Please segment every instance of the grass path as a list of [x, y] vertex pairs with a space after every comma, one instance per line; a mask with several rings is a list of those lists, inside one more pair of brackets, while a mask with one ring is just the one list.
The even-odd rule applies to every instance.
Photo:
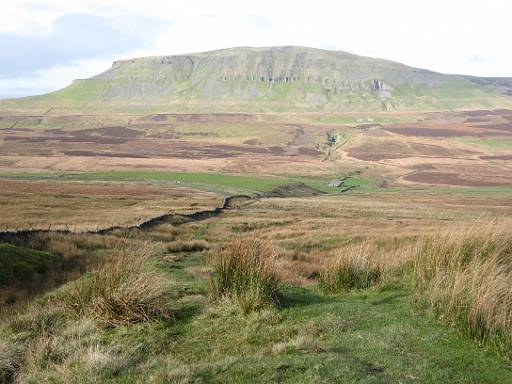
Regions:
[[203, 267], [203, 258], [195, 253], [167, 267], [169, 274], [179, 281], [190, 296], [185, 295], [182, 301], [187, 315], [177, 324], [175, 341], [171, 352], [160, 358], [155, 364], [155, 375], [167, 376], [181, 382], [225, 383], [473, 383], [511, 383], [512, 367], [509, 362], [478, 345], [448, 326], [439, 322], [429, 313], [415, 306], [412, 294], [404, 289], [359, 291], [335, 296], [325, 296], [318, 293], [314, 287], [284, 287], [284, 306], [279, 310], [269, 310], [243, 317], [235, 306], [226, 303], [211, 307], [205, 304], [206, 280], [195, 277], [197, 269]]
[[[283, 286], [281, 306], [243, 315], [237, 305], [229, 301], [212, 302], [208, 300], [208, 268], [204, 251], [188, 251], [184, 248], [157, 246], [152, 260], [172, 286], [169, 294], [173, 306], [174, 322], [164, 319], [114, 327], [99, 326], [89, 318], [69, 317], [59, 306], [48, 312], [37, 308], [27, 319], [14, 321], [8, 331], [4, 328], [6, 339], [36, 340], [33, 347], [35, 364], [22, 367], [34, 382], [126, 383], [302, 383], [393, 384], [397, 383], [512, 384], [512, 363], [437, 319], [428, 311], [415, 304], [413, 292], [399, 286], [383, 289], [358, 290], [331, 296], [322, 295], [315, 286]], [[204, 241], [204, 226], [213, 223], [195, 223], [180, 234], [179, 228], [171, 227], [175, 236], [191, 236], [194, 241]], [[145, 240], [161, 240], [164, 233], [155, 228], [145, 233]]]

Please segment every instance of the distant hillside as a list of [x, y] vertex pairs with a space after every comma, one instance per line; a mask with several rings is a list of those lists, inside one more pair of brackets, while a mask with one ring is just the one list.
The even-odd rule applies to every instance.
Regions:
[[241, 111], [249, 112], [280, 111], [349, 111], [474, 109], [512, 106], [512, 80], [505, 78], [484, 78], [456, 75], [446, 75], [385, 60], [363, 57], [347, 53], [300, 47], [270, 47], [266, 48], [232, 48], [202, 53], [144, 58], [118, 61], [107, 71], [89, 79], [75, 81], [68, 87], [47, 95], [0, 101], [0, 108], [4, 110], [42, 110], [55, 109], [147, 112], [179, 111], [198, 112]]

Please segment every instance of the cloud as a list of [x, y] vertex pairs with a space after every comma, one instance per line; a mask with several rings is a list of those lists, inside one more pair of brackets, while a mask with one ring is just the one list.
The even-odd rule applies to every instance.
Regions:
[[469, 62], [472, 64], [495, 64], [496, 62], [497, 61], [490, 57], [486, 57], [479, 54], [475, 54], [469, 58]]
[[26, 36], [5, 33], [0, 35], [0, 43], [3, 59], [0, 65], [0, 77], [23, 77], [34, 75], [36, 71], [46, 70], [58, 66], [70, 65], [78, 60], [110, 57], [128, 51], [142, 48], [151, 44], [151, 41], [155, 34], [170, 24], [159, 20], [137, 19], [128, 24], [120, 19], [114, 19], [91, 14], [67, 14], [54, 20], [50, 32], [38, 35]]
[[250, 26], [257, 30], [264, 30], [269, 29], [270, 25], [269, 21], [265, 18], [257, 15], [251, 15], [247, 17], [247, 20]]

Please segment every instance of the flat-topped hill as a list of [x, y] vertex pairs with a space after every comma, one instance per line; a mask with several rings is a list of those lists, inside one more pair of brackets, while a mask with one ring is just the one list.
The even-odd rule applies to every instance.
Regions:
[[285, 47], [252, 48], [244, 47], [181, 55], [150, 57], [117, 61], [106, 71], [89, 79], [74, 81], [69, 87], [45, 95], [0, 101], [0, 110], [47, 110], [51, 108], [93, 111], [162, 111], [212, 112], [227, 111], [240, 112], [321, 111], [440, 110], [490, 108], [512, 106], [512, 80], [507, 78], [482, 78], [458, 75], [448, 75], [411, 67], [396, 62], [359, 56], [348, 53], [301, 47], [289, 46]]

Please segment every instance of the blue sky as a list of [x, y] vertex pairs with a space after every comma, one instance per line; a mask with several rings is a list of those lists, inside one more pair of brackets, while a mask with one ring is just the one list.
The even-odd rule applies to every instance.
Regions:
[[347, 51], [358, 54], [385, 58], [442, 72], [492, 76], [512, 76], [512, 55], [507, 48], [512, 26], [508, 19], [512, 11], [512, 6], [508, 0], [425, 1], [403, 0], [363, 0], [353, 1], [319, 0], [312, 2], [258, 0], [258, 2], [190, 0], [109, 0], [3, 0], [0, 16], [0, 97], [12, 97], [42, 93], [61, 88], [76, 78], [90, 77], [107, 69], [115, 59], [152, 55], [176, 54], [237, 46], [299, 45]]

